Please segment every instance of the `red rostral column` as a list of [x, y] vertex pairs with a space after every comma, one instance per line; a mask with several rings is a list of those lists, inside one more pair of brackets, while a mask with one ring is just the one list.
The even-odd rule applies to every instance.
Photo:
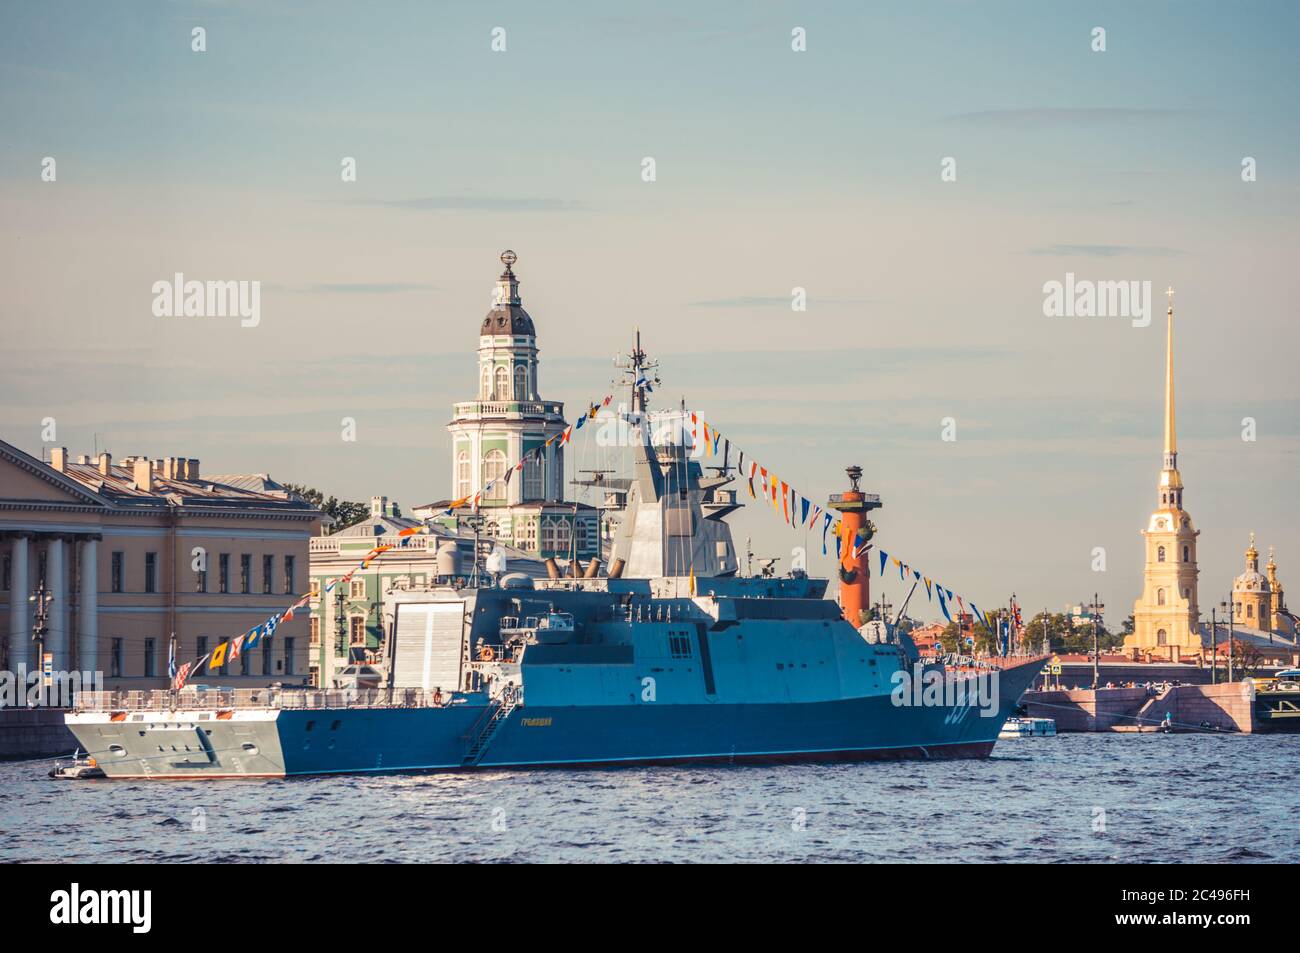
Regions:
[[840, 494], [831, 494], [827, 505], [842, 514], [839, 574], [840, 584], [840, 604], [844, 618], [856, 628], [862, 625], [863, 611], [869, 609], [869, 580], [868, 543], [874, 533], [874, 527], [867, 518], [867, 512], [882, 505], [878, 494], [862, 493], [859, 484], [862, 474], [862, 467], [850, 466], [845, 470], [851, 482], [850, 490]]

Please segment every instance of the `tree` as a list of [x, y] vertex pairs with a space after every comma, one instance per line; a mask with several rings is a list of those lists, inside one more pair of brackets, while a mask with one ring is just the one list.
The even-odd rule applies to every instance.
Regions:
[[946, 654], [955, 654], [959, 652], [960, 631], [956, 622], [950, 621], [940, 635], [939, 639], [943, 649]]
[[299, 484], [287, 484], [285, 488], [313, 505], [335, 520], [333, 531], [338, 531], [361, 522], [369, 516], [369, 507], [362, 503], [338, 500], [334, 495], [327, 498], [319, 490]]
[[[1071, 616], [1063, 613], [1040, 613], [1026, 624], [1023, 636], [1031, 647], [1040, 647], [1043, 639], [1045, 623], [1050, 651], [1090, 654], [1093, 646], [1093, 634], [1091, 622], [1076, 628]], [[1123, 634], [1112, 634], [1105, 627], [1103, 623], [1099, 623], [1098, 644], [1103, 651], [1123, 645]]]

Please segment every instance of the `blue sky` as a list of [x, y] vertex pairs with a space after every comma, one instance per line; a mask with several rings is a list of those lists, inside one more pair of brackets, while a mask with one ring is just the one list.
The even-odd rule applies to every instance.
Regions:
[[[881, 544], [958, 589], [992, 604], [1014, 589], [1030, 604], [1058, 608], [1098, 589], [1121, 619], [1140, 589], [1140, 539], [1159, 464], [1162, 295], [1149, 329], [1116, 319], [1045, 319], [1041, 286], [1066, 274], [1178, 288], [1181, 458], [1189, 508], [1201, 529], [1202, 604], [1226, 590], [1250, 530], [1277, 547], [1283, 580], [1300, 579], [1296, 483], [1300, 409], [1295, 381], [1300, 70], [1293, 64], [1300, 14], [1292, 3], [664, 4], [624, 11], [606, 4], [57, 3], [0, 6], [0, 274], [4, 279], [0, 436], [39, 454], [41, 418], [56, 417], [60, 444], [88, 453], [95, 436], [117, 454], [198, 455], [208, 472], [265, 471], [358, 499], [383, 492], [408, 505], [447, 495], [449, 403], [473, 393], [475, 337], [505, 246], [518, 252], [523, 297], [539, 328], [544, 394], [576, 404], [607, 391], [611, 358], [638, 324], [663, 366], [665, 400], [681, 396], [811, 496], [841, 489], [843, 465], [859, 462], [883, 497]], [[261, 280], [263, 323], [153, 318], [150, 285], [179, 270], [191, 277]], [[793, 534], [757, 511], [734, 521], [762, 552], [788, 550]], [[358, 418], [357, 444], [338, 441], [341, 416]], [[358, 181], [340, 182], [340, 157], [357, 158]], [[1108, 572], [1088, 570], [1093, 546], [1107, 547]], [[938, 440], [944, 416], [958, 419], [957, 443]], [[808, 312], [788, 308], [794, 286], [808, 288]], [[42, 157], [57, 158], [58, 182], [40, 181]], [[1242, 417], [1258, 419], [1259, 440], [1240, 441]], [[207, 29], [207, 53], [190, 51], [192, 27]], [[957, 159], [957, 181], [940, 182], [942, 157]], [[807, 29], [807, 52], [790, 50], [791, 28]], [[1242, 157], [1257, 159], [1258, 181], [1241, 181]], [[656, 158], [657, 181], [640, 180], [642, 157]], [[495, 26], [506, 28], [507, 51], [490, 51]], [[1096, 26], [1107, 30], [1104, 54], [1089, 47]]]

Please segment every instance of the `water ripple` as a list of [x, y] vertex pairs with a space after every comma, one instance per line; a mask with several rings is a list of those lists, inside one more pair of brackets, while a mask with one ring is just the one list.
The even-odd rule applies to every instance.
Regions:
[[[501, 772], [198, 782], [56, 782], [45, 777], [41, 762], [0, 763], [0, 829], [19, 833], [0, 840], [0, 862], [62, 861], [171, 863], [394, 862], [860, 862], [1300, 862], [1293, 766], [1300, 754], [1300, 736], [1151, 735], [1077, 735], [1003, 742], [990, 760], [965, 762], [907, 762], [769, 767], [634, 768], [587, 771]], [[1224, 792], [1250, 791], [1249, 798], [1225, 799]]]

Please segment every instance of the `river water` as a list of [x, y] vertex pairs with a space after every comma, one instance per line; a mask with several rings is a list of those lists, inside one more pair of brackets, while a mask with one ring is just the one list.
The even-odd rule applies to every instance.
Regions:
[[1300, 735], [1071, 734], [1000, 742], [989, 760], [746, 767], [658, 768], [344, 777], [208, 782], [50, 781], [43, 762], [0, 763], [0, 861], [177, 862], [707, 861], [950, 862], [1300, 862]]

